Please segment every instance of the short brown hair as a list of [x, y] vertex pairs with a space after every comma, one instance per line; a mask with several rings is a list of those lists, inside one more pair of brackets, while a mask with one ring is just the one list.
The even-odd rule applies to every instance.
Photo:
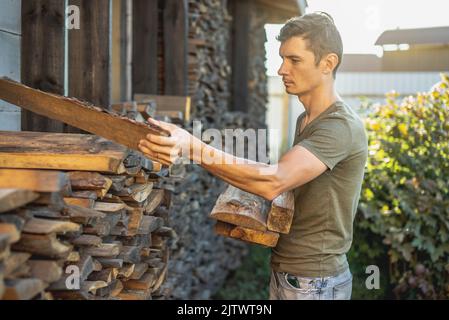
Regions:
[[317, 65], [326, 54], [333, 53], [337, 54], [339, 61], [332, 73], [335, 79], [337, 70], [342, 61], [343, 47], [342, 40], [339, 32], [336, 27], [332, 18], [329, 14], [322, 12], [316, 12], [293, 18], [285, 23], [276, 39], [282, 43], [293, 37], [297, 36], [302, 38], [307, 41], [308, 49], [314, 53], [315, 61]]

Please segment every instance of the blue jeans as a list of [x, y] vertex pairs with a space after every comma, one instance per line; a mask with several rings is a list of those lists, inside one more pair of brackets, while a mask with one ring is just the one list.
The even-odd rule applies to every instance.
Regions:
[[270, 300], [350, 300], [352, 291], [352, 275], [349, 269], [335, 276], [330, 277], [316, 278], [301, 277], [282, 272], [276, 272], [272, 270], [270, 282]]

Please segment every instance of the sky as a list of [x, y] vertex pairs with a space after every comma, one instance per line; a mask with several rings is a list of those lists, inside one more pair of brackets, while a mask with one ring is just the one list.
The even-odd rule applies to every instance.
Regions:
[[[423, 1], [413, 0], [307, 0], [309, 6], [307, 12], [324, 11], [332, 16], [342, 36], [344, 49], [344, 53], [371, 53], [380, 55], [383, 50], [373, 45], [382, 31], [399, 28], [403, 29], [427, 27], [449, 26], [449, 0], [427, 0]], [[282, 25], [267, 25], [266, 28], [268, 40], [266, 44], [267, 54], [267, 67], [269, 75], [276, 75], [281, 62], [278, 54], [279, 44], [275, 38]]]

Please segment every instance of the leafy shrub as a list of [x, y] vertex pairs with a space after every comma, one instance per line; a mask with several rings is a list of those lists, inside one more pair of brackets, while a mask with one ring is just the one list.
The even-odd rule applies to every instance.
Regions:
[[[442, 81], [433, 87], [430, 92], [417, 94], [399, 101], [396, 93], [388, 94], [386, 102], [367, 117], [366, 124], [369, 140], [369, 156], [356, 224], [358, 229], [368, 234], [380, 235], [387, 250], [389, 263], [389, 276], [394, 288], [394, 293], [397, 298], [436, 299], [449, 298], [449, 120], [449, 77], [442, 74]], [[379, 244], [373, 244], [367, 236], [363, 241], [378, 248]]]

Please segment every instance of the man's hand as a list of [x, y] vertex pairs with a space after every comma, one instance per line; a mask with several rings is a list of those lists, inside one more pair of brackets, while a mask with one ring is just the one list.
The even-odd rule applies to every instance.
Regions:
[[147, 157], [153, 160], [168, 166], [175, 163], [179, 159], [181, 155], [189, 157], [193, 140], [193, 136], [185, 130], [173, 124], [155, 120], [149, 117], [148, 121], [153, 124], [158, 126], [166, 130], [170, 133], [170, 137], [158, 136], [159, 135], [147, 134], [146, 139], [139, 141], [139, 150]]

